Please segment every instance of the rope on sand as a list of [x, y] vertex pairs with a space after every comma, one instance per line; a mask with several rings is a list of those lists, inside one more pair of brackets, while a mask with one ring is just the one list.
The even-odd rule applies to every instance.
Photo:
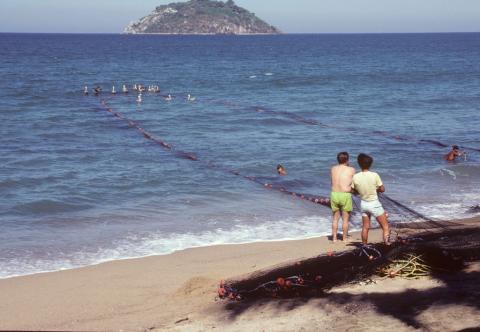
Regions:
[[365, 255], [370, 261], [378, 259], [382, 257], [382, 255], [376, 248], [372, 247], [374, 246], [366, 245], [365, 244], [361, 246], [359, 256]]
[[421, 277], [428, 276], [430, 275], [432, 271], [431, 267], [427, 265], [425, 261], [422, 259], [422, 255], [418, 255], [408, 254], [403, 258], [390, 261], [390, 264], [386, 266], [381, 268], [377, 271], [382, 277], [387, 278], [391, 278], [400, 277], [406, 279], [417, 279]]
[[[324, 288], [324, 282], [325, 276], [320, 273], [315, 273], [313, 276], [309, 274], [305, 275], [295, 275], [287, 277], [279, 276], [276, 279], [264, 282], [253, 288], [240, 290], [233, 287], [222, 280], [219, 285], [218, 292], [218, 298], [239, 301], [259, 293], [260, 292], [266, 296], [274, 298], [289, 297], [294, 296], [299, 297], [301, 292], [314, 290], [320, 290]], [[363, 246], [357, 249], [359, 259], [363, 254], [371, 262], [379, 259], [383, 256], [377, 249], [371, 246]], [[345, 251], [337, 253], [330, 251], [323, 255], [333, 259], [352, 254], [348, 251]], [[300, 262], [294, 264], [300, 266]]]

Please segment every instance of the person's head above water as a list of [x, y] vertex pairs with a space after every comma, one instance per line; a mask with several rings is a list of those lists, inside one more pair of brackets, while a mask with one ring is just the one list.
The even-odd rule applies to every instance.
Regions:
[[460, 150], [459, 146], [457, 145], [452, 145], [452, 150], [444, 156], [444, 159], [448, 161], [454, 161], [458, 158], [456, 157], [464, 156], [466, 161], [466, 153]]
[[349, 155], [348, 152], [341, 152], [337, 154], [337, 159], [338, 163], [344, 165], [348, 164], [349, 159]]
[[362, 170], [369, 170], [371, 166], [373, 163], [373, 158], [370, 156], [366, 154], [362, 153], [360, 153], [357, 158], [358, 163]]
[[278, 164], [280, 165], [277, 165], [276, 169], [278, 174], [282, 176], [285, 176], [287, 173], [285, 169], [282, 165]]

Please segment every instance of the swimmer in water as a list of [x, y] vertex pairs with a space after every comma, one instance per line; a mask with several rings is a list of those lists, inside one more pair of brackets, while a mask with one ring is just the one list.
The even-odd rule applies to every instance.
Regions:
[[279, 164], [276, 169], [278, 174], [281, 176], [286, 176], [287, 174], [286, 170], [285, 170], [284, 166], [283, 166]]
[[452, 149], [449, 153], [444, 156], [444, 159], [447, 161], [455, 161], [457, 157], [465, 156], [465, 152], [461, 151], [460, 150], [459, 146], [453, 144]]

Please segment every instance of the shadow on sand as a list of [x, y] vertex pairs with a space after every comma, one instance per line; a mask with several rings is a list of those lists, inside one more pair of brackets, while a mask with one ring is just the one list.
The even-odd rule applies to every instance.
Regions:
[[[330, 305], [342, 309], [348, 314], [362, 313], [366, 310], [394, 318], [415, 329], [426, 329], [417, 317], [433, 306], [459, 305], [480, 309], [480, 271], [466, 269], [466, 262], [480, 260], [480, 230], [476, 228], [445, 232], [425, 237], [422, 242], [410, 245], [398, 246], [390, 248], [378, 247], [384, 258], [374, 263], [359, 260], [355, 250], [336, 258], [320, 256], [303, 262], [275, 268], [264, 272], [258, 272], [250, 276], [231, 282], [233, 286], [246, 289], [266, 280], [274, 280], [279, 276], [286, 276], [288, 272], [303, 275], [322, 272], [325, 276], [323, 284], [319, 287], [314, 287], [302, 292], [287, 292], [274, 297], [262, 291], [246, 293], [242, 301], [231, 301], [225, 304], [225, 311], [229, 320], [234, 320], [248, 310], [260, 311], [267, 306], [281, 312], [288, 312], [306, 305], [315, 306], [320, 310]], [[387, 292], [351, 293], [340, 290], [329, 292], [328, 290], [346, 283], [367, 280], [374, 274], [376, 269], [387, 261], [405, 253], [422, 254], [428, 263], [436, 272], [431, 277], [438, 282], [438, 286], [423, 290], [409, 289], [399, 292]], [[466, 331], [480, 331], [480, 329], [467, 329]]]

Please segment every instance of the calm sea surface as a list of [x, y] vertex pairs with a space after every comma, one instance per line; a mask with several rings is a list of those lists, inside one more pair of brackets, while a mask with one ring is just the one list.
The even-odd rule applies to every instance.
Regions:
[[[178, 149], [197, 154], [200, 159], [287, 186], [293, 190], [324, 196], [329, 194], [329, 167], [334, 164], [337, 151], [348, 150], [354, 157], [360, 152], [372, 153], [390, 196], [434, 218], [468, 217], [467, 208], [480, 203], [480, 152], [469, 151], [467, 159], [449, 165], [441, 159], [448, 148], [418, 141], [422, 139], [480, 148], [480, 34], [300, 35], [266, 36], [165, 36], [0, 34], [0, 277], [4, 277], [83, 266], [109, 260], [168, 253], [178, 249], [214, 244], [311, 237], [329, 232], [329, 209], [267, 190], [255, 184], [207, 167], [205, 163], [177, 158], [101, 108], [100, 103], [114, 84], [119, 91], [122, 84], [159, 85], [164, 95], [170, 93], [176, 98], [168, 103], [159, 95], [144, 94], [144, 103], [136, 104], [134, 93], [109, 100], [110, 106]], [[295, 122], [284, 113], [256, 112], [255, 108], [290, 113], [327, 124], [322, 127]], [[82, 95], [83, 86], [101, 85], [106, 91], [101, 97]], [[276, 178], [275, 165], [284, 163], [289, 175], [283, 179]], [[193, 103], [184, 101], [188, 93], [198, 98]]]

